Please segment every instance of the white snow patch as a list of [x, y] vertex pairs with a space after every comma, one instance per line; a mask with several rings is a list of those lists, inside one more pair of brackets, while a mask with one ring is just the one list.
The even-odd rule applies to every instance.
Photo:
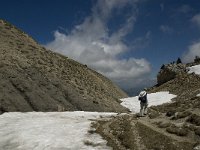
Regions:
[[[147, 95], [148, 102], [148, 106], [156, 105], [160, 105], [164, 103], [171, 102], [171, 99], [175, 97], [176, 97], [176, 95], [170, 94], [166, 91], [167, 92], [161, 92], [151, 93]], [[134, 96], [136, 97], [132, 97], [121, 99], [122, 102], [121, 105], [127, 108], [134, 113], [138, 113], [140, 109], [140, 101], [138, 101], [138, 96]]]
[[197, 94], [197, 97], [200, 97], [200, 94]]
[[[106, 146], [107, 141], [106, 141], [99, 135], [94, 133], [94, 134], [87, 132], [92, 129], [91, 127], [91, 123], [96, 120], [103, 117], [108, 118], [112, 116], [117, 115], [116, 113], [107, 113], [89, 112], [77, 111], [75, 112], [47, 112], [49, 113], [37, 112], [22, 113], [18, 112], [11, 113], [5, 113], [0, 116], [0, 149], [5, 150], [9, 150], [13, 149], [18, 150], [29, 150], [27, 149], [36, 150], [77, 150], [82, 149], [93, 150], [100, 149], [104, 150], [113, 148]], [[149, 106], [154, 105], [159, 105], [168, 102], [170, 102], [172, 98], [176, 97], [176, 96], [167, 92], [159, 92], [155, 93], [148, 94]], [[139, 112], [140, 104], [138, 100], [138, 96], [135, 97], [122, 99], [122, 105], [130, 109], [133, 113]]]
[[[114, 113], [107, 113], [87, 112], [83, 112], [77, 111], [79, 112], [54, 112], [46, 113], [40, 112], [18, 113], [20, 112], [12, 113], [5, 113], [0, 116], [0, 149], [5, 150], [15, 149], [18, 150], [62, 150], [71, 149], [75, 150], [82, 149], [92, 150], [99, 149], [112, 149], [106, 145], [106, 141], [102, 139], [101, 135], [95, 134], [91, 134], [87, 131], [91, 129], [91, 124], [92, 120], [100, 118], [100, 116], [105, 117], [109, 117], [116, 114]], [[84, 144], [85, 142], [92, 143], [93, 146]]]
[[194, 72], [196, 74], [200, 75], [200, 65], [194, 65], [196, 66], [188, 67], [189, 71], [188, 73], [193, 73]]

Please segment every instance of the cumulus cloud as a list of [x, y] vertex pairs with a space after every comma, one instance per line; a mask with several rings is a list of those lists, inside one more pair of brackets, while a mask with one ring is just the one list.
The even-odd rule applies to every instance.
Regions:
[[192, 11], [193, 9], [190, 5], [184, 4], [182, 5], [178, 8], [177, 9], [178, 12], [181, 13], [185, 13], [186, 14]]
[[[187, 63], [190, 62], [192, 62], [194, 60], [195, 56], [200, 56], [200, 40], [199, 40], [195, 42], [189, 46], [187, 51], [183, 54], [183, 61]], [[194, 15], [191, 20], [191, 21], [200, 27], [200, 13], [195, 15]]]
[[196, 14], [196, 15], [192, 17], [191, 21], [198, 25], [200, 28], [200, 13], [198, 14]]
[[170, 27], [166, 25], [161, 25], [160, 27], [160, 31], [162, 31], [164, 33], [171, 34], [173, 31], [174, 30]]
[[[147, 74], [151, 71], [151, 67], [148, 61], [142, 58], [140, 59], [133, 58], [125, 59], [119, 59], [119, 55], [126, 53], [130, 49], [124, 42], [124, 38], [127, 34], [131, 32], [136, 21], [137, 15], [137, 6], [138, 0], [98, 0], [92, 9], [92, 14], [86, 18], [82, 24], [76, 25], [70, 33], [66, 34], [62, 33], [57, 30], [54, 34], [55, 39], [45, 46], [57, 52], [65, 55], [82, 63], [87, 65], [111, 79], [115, 82], [121, 85], [124, 84], [128, 85], [133, 84], [135, 79], [141, 79], [146, 78]], [[131, 7], [129, 13], [124, 15], [126, 18], [125, 22], [114, 32], [111, 32], [108, 27], [108, 23], [113, 14], [116, 10], [122, 10], [127, 8], [125, 7]], [[146, 33], [145, 37], [149, 37], [150, 33]]]
[[183, 54], [183, 60], [185, 63], [192, 62], [193, 62], [193, 61], [195, 57], [196, 56], [200, 56], [200, 41], [196, 42], [189, 46], [188, 51]]
[[143, 37], [139, 37], [135, 39], [134, 40], [132, 43], [132, 47], [131, 47], [133, 50], [140, 49], [144, 48], [148, 46], [149, 42], [151, 39], [151, 33], [152, 35], [151, 31], [148, 31]]

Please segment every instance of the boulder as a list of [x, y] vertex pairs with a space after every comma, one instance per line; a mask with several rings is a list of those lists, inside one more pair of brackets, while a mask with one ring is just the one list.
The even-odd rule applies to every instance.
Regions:
[[185, 73], [187, 72], [186, 66], [184, 64], [178, 63], [180, 64], [173, 64], [163, 65], [157, 76], [157, 83], [158, 85], [162, 85], [162, 84], [167, 82], [175, 78], [178, 74]]

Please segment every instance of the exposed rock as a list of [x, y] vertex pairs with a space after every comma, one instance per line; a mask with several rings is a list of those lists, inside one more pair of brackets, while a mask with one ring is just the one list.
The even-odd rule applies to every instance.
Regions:
[[200, 126], [200, 116], [195, 114], [193, 114], [186, 120], [189, 122], [198, 126]]
[[186, 65], [179, 63], [177, 64], [172, 64], [164, 65], [162, 66], [160, 71], [157, 76], [157, 81], [158, 85], [160, 85], [171, 80], [175, 78], [177, 74], [185, 73], [187, 71], [186, 69]]
[[152, 109], [149, 109], [149, 111], [148, 115], [150, 119], [152, 119], [156, 118], [160, 116], [160, 113], [159, 112]]
[[176, 112], [174, 111], [176, 110], [171, 110], [167, 112], [166, 115], [168, 117], [174, 116]]
[[102, 75], [89, 68], [88, 67], [62, 55], [58, 54], [46, 49], [38, 44], [29, 36], [9, 23], [2, 20], [0, 20], [0, 102], [1, 106], [4, 111], [72, 111], [76, 110], [93, 111], [112, 111], [117, 112], [126, 111], [126, 109], [120, 105], [120, 98], [128, 96], [123, 91]]
[[189, 111], [185, 111], [183, 112], [178, 112], [174, 115], [173, 119], [176, 119], [174, 120], [178, 119], [185, 118], [191, 115], [191, 112]]
[[172, 126], [166, 128], [166, 131], [170, 133], [175, 134], [179, 136], [186, 136], [188, 133], [188, 129], [186, 128], [178, 127], [174, 125], [170, 125]]
[[200, 136], [200, 127], [199, 127], [195, 129], [195, 134]]
[[191, 62], [187, 64], [186, 63], [187, 67], [196, 66], [194, 65], [199, 65], [200, 63], [200, 57], [198, 56], [196, 56], [193, 62]]
[[158, 125], [159, 128], [166, 128], [170, 126], [172, 124], [169, 122], [160, 122]]
[[199, 143], [195, 145], [193, 149], [194, 150], [200, 150], [200, 144]]

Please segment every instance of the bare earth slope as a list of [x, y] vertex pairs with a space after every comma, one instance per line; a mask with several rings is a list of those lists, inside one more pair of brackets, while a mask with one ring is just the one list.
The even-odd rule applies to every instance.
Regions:
[[94, 125], [99, 133], [106, 139], [108, 140], [108, 144], [117, 150], [123, 150], [127, 149], [136, 150], [194, 150], [200, 150], [200, 96], [196, 96], [200, 94], [200, 75], [195, 74], [193, 73], [188, 75], [187, 71], [178, 71], [174, 78], [167, 81], [161, 85], [150, 88], [148, 92], [150, 93], [162, 91], [167, 91], [178, 96], [174, 98], [172, 103], [168, 103], [158, 106], [152, 106], [149, 110], [148, 116], [146, 117], [138, 118], [137, 115], [131, 114], [123, 115], [119, 115], [110, 120], [100, 121]]
[[119, 104], [119, 98], [126, 97], [128, 96], [126, 94], [109, 80], [100, 74], [90, 69], [85, 65], [83, 65], [71, 59], [46, 49], [38, 44], [30, 37], [22, 31], [5, 21], [0, 20], [0, 112], [11, 111], [55, 111], [74, 110], [97, 111], [108, 111], [121, 112], [127, 110]]

